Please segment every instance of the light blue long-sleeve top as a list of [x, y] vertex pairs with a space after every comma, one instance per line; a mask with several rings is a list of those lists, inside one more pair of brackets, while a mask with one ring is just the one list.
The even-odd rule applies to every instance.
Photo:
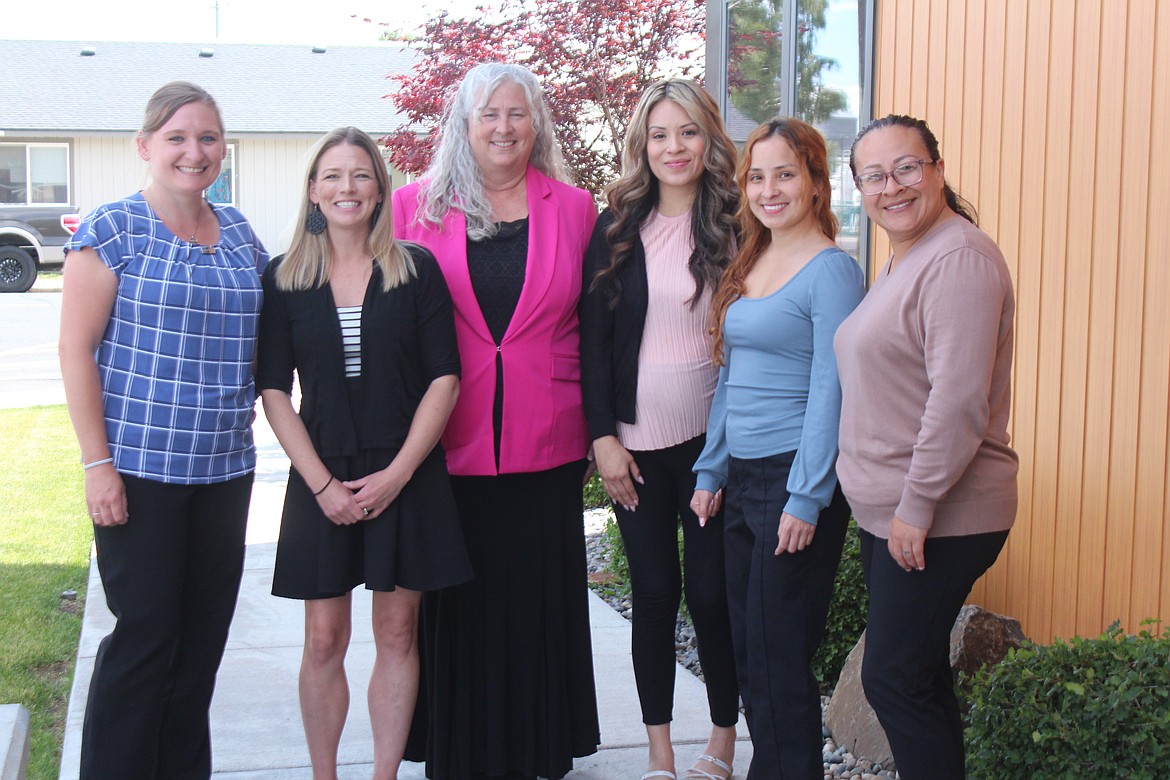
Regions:
[[714, 492], [726, 483], [729, 455], [741, 459], [754, 459], [796, 450], [787, 485], [790, 496], [783, 511], [814, 525], [821, 510], [829, 504], [835, 488], [841, 394], [833, 346], [834, 332], [865, 295], [863, 275], [857, 262], [836, 247], [822, 250], [777, 291], [763, 298], [740, 298], [727, 309], [724, 325], [724, 358], [710, 414], [705, 448], [694, 466], [698, 489]]

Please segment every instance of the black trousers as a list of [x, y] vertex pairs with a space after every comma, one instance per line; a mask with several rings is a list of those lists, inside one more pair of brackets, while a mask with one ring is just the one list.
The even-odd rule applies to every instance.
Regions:
[[850, 512], [850, 508], [838, 487], [829, 506], [821, 511], [812, 542], [802, 552], [775, 554], [779, 521], [789, 496], [787, 482], [795, 451], [758, 459], [730, 459], [727, 489], [725, 536], [729, 602], [741, 694], [753, 745], [753, 757], [747, 780], [820, 780], [823, 776], [822, 750], [823, 746], [819, 688], [810, 666], [821, 643]]
[[661, 725], [672, 721], [675, 674], [675, 630], [683, 584], [677, 541], [680, 518], [684, 540], [683, 563], [687, 604], [693, 621], [713, 725], [732, 727], [738, 720], [738, 698], [725, 586], [722, 513], [701, 528], [689, 505], [695, 486], [694, 463], [703, 450], [705, 436], [701, 436], [662, 450], [632, 452], [645, 484], [634, 484], [640, 501], [635, 513], [615, 504], [614, 508], [629, 562], [633, 603], [632, 634], [632, 657], [644, 724]]
[[953, 537], [928, 538], [925, 543], [925, 570], [906, 572], [889, 556], [887, 541], [862, 530], [860, 537], [862, 559], [870, 600], [862, 674], [864, 692], [885, 731], [902, 780], [942, 779], [959, 780], [966, 777], [962, 724], [949, 660], [950, 634], [953, 624], [975, 581], [994, 563], [1006, 540], [1008, 531]]
[[100, 644], [90, 685], [82, 740], [80, 780], [207, 780], [212, 770], [208, 712], [237, 597], [243, 567], [245, 528], [253, 474], [228, 481], [209, 485], [175, 485], [124, 476], [130, 519], [124, 526], [94, 528], [98, 565], [108, 605], [117, 621], [113, 630]]

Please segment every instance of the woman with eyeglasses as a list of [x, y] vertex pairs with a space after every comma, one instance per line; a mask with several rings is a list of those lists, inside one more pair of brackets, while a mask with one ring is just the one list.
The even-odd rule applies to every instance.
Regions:
[[976, 226], [974, 209], [946, 183], [937, 141], [924, 121], [892, 114], [869, 124], [854, 141], [849, 162], [868, 214], [888, 234], [893, 252], [864, 300], [838, 330], [835, 343], [843, 397], [837, 474], [861, 530], [862, 557], [870, 600], [862, 679], [865, 692], [886, 733], [902, 780], [965, 778], [962, 725], [949, 662], [949, 635], [955, 619], [974, 582], [995, 562], [1016, 517], [1018, 459], [1008, 439], [1014, 304], [1013, 286], [1004, 258], [992, 239]]

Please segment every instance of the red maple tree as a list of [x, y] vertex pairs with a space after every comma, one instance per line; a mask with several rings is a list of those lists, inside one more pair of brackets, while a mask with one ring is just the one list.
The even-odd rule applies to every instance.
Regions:
[[446, 97], [472, 65], [490, 61], [519, 63], [533, 72], [541, 81], [568, 167], [579, 185], [597, 194], [617, 175], [626, 124], [643, 89], [658, 79], [669, 76], [694, 77], [702, 60], [705, 17], [705, 0], [504, 0], [498, 8], [480, 6], [474, 16], [456, 18], [445, 11], [428, 19], [422, 38], [401, 40], [419, 52], [412, 72], [391, 75], [398, 87], [389, 97], [408, 122], [385, 140], [391, 163], [407, 173], [422, 174], [428, 164]]

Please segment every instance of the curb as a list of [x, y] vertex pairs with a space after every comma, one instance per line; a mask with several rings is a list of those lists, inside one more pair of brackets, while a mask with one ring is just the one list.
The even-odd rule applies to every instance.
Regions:
[[0, 705], [0, 780], [23, 780], [26, 776], [30, 750], [29, 735], [29, 711], [21, 705], [11, 704], [9, 705]]

